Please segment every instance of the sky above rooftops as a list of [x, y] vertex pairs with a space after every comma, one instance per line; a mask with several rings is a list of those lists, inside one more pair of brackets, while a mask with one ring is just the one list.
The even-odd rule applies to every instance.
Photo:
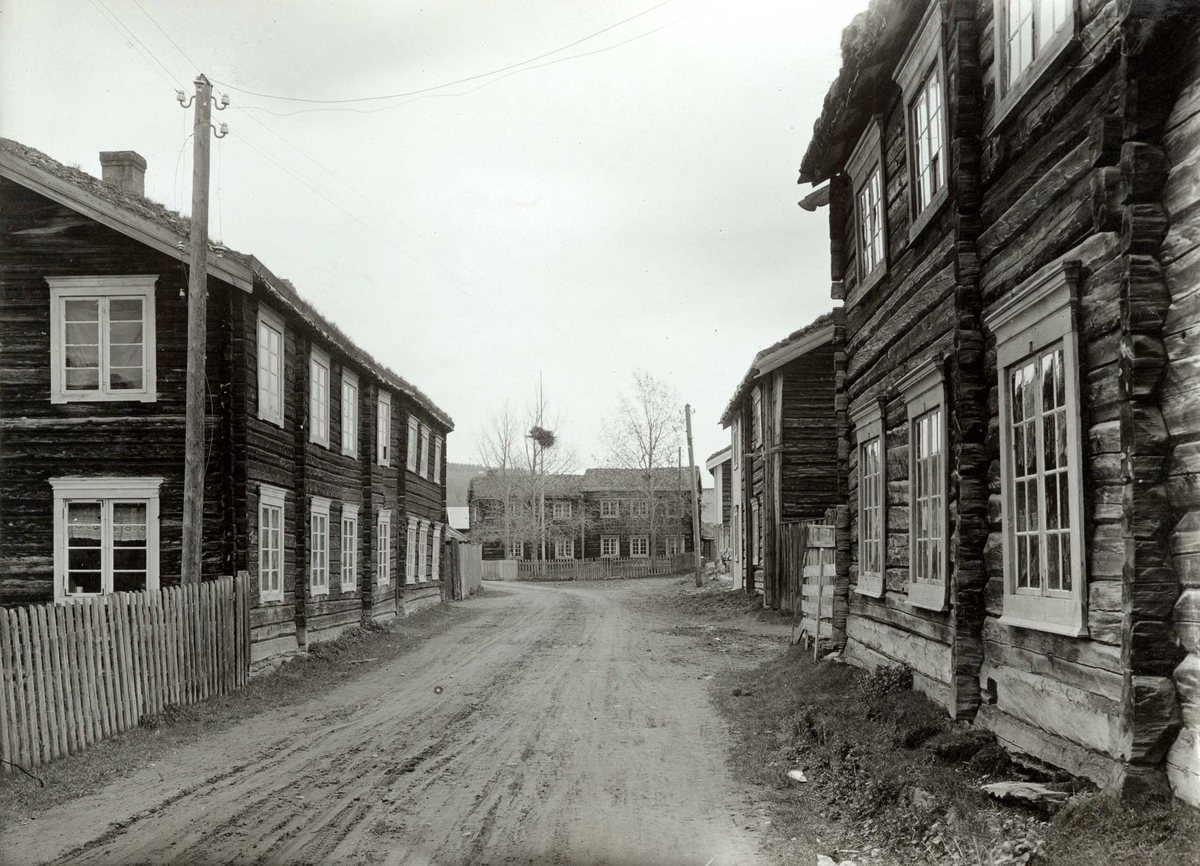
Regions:
[[[453, 461], [474, 459], [478, 431], [505, 397], [520, 405], [543, 373], [547, 396], [583, 466], [605, 464], [601, 420], [637, 367], [651, 371], [693, 404], [697, 461], [728, 443], [718, 417], [755, 354], [830, 308], [826, 210], [806, 214], [795, 204], [810, 188], [795, 185], [798, 168], [826, 90], [838, 71], [840, 31], [866, 3], [673, 0], [539, 64], [636, 40], [597, 54], [502, 77], [483, 78], [422, 97], [336, 106], [376, 112], [310, 111], [318, 105], [251, 96], [218, 84], [234, 104], [213, 119], [231, 123], [231, 135], [214, 145], [210, 235], [257, 257], [376, 358], [425, 392], [457, 421], [447, 452]], [[99, 176], [98, 151], [134, 149], [148, 159], [147, 195], [184, 213], [190, 209], [190, 116], [173, 99], [177, 86], [190, 92], [197, 67], [218, 82], [268, 94], [334, 99], [417, 90], [503, 67], [564, 46], [654, 6], [654, 0], [413, 3], [384, 1], [349, 4], [156, 2], [131, 0], [0, 0], [0, 133]]]

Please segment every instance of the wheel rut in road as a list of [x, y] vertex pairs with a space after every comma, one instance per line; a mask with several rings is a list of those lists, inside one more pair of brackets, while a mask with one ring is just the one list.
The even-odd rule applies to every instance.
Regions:
[[[735, 789], [724, 766], [726, 728], [708, 702], [701, 661], [686, 661], [690, 638], [664, 634], [662, 617], [646, 601], [667, 584], [652, 580], [594, 585], [505, 585], [467, 603], [482, 615], [423, 642], [415, 651], [359, 676], [323, 697], [240, 723], [179, 750], [154, 770], [142, 770], [11, 831], [1, 847], [12, 862], [103, 863], [203, 863], [554, 864], [753, 864], [761, 862], [756, 835], [746, 829], [742, 792]], [[81, 822], [71, 818], [80, 814], [107, 817]]]

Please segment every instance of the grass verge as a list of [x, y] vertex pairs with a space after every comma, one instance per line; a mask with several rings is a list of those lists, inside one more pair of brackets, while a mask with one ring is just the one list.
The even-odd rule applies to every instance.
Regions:
[[147, 765], [171, 751], [266, 711], [299, 704], [320, 696], [365, 672], [403, 655], [429, 636], [439, 633], [476, 615], [474, 611], [443, 604], [385, 625], [372, 624], [351, 629], [336, 640], [313, 645], [310, 652], [282, 663], [275, 671], [254, 677], [243, 689], [229, 695], [215, 697], [187, 707], [172, 706], [137, 727], [96, 744], [82, 752], [34, 769], [34, 773], [45, 785], [19, 773], [0, 778], [0, 829], [64, 802], [92, 792]]

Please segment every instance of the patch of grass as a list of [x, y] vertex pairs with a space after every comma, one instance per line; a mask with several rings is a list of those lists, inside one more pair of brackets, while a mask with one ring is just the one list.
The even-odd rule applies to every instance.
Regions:
[[732, 588], [728, 580], [708, 578], [703, 587], [697, 589], [691, 576], [676, 582], [667, 592], [652, 599], [655, 607], [666, 606], [686, 615], [722, 620], [750, 618], [762, 622], [789, 624], [794, 620], [791, 614], [763, 607], [761, 596]]
[[[1200, 820], [1188, 807], [1173, 805], [1138, 811], [1122, 809], [1108, 797], [1080, 792], [1055, 818], [1030, 809], [997, 803], [979, 789], [987, 781], [1029, 778], [1029, 772], [1011, 762], [989, 733], [950, 720], [943, 709], [911, 689], [911, 674], [902, 668], [884, 668], [869, 673], [831, 661], [816, 663], [797, 646], [754, 670], [725, 673], [714, 685], [716, 701], [736, 728], [730, 752], [736, 775], [763, 790], [775, 834], [774, 853], [786, 861], [807, 862], [813, 851], [860, 864], [903, 863], [1082, 866], [1086, 864], [1200, 864]], [[809, 781], [798, 785], [785, 775], [792, 768], [802, 769]]]
[[374, 623], [352, 628], [333, 641], [313, 645], [310, 652], [284, 662], [275, 671], [254, 676], [244, 688], [230, 695], [218, 696], [187, 707], [169, 706], [159, 715], [143, 720], [141, 725], [96, 744], [82, 752], [32, 770], [44, 783], [44, 787], [23, 774], [0, 777], [0, 830], [12, 822], [92, 792], [159, 759], [167, 753], [254, 716], [282, 707], [296, 705], [320, 696], [371, 669], [403, 655], [427, 637], [474, 617], [477, 612], [442, 605], [384, 625]]

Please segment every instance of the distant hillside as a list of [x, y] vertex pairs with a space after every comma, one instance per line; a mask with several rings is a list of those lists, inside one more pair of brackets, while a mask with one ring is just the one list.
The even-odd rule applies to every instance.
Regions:
[[447, 463], [447, 506], [468, 506], [468, 491], [471, 478], [486, 471], [484, 467], [470, 464], [451, 463]]

